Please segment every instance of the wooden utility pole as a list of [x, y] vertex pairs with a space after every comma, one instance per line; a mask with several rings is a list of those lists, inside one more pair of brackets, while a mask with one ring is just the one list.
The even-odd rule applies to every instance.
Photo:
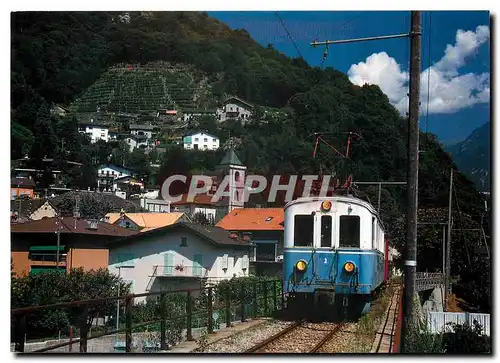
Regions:
[[[442, 276], [445, 283], [446, 280], [446, 272], [445, 274], [446, 268], [446, 225], [443, 224], [442, 227]], [[447, 311], [446, 296], [446, 286], [445, 284], [443, 299], [444, 297], [443, 311], [445, 312]]]
[[417, 221], [418, 197], [419, 137], [419, 110], [421, 62], [421, 11], [411, 11], [411, 28], [410, 39], [411, 43], [410, 52], [410, 79], [408, 131], [408, 161], [407, 184], [407, 201], [406, 224], [407, 229], [406, 248], [404, 262], [405, 266], [404, 277], [403, 330], [403, 343], [408, 331], [408, 326], [414, 322], [414, 313], [415, 283], [417, 260]]
[[451, 243], [452, 221], [452, 203], [453, 181], [453, 168], [450, 171], [450, 178], [449, 197], [448, 220], [447, 246], [446, 247], [446, 264], [445, 287], [445, 306], [447, 306], [448, 297], [451, 292], [450, 285], [451, 287], [450, 279], [451, 263], [450, 258], [451, 260]]
[[[415, 285], [417, 241], [417, 219], [418, 197], [418, 165], [419, 125], [420, 85], [421, 63], [421, 11], [411, 11], [411, 28], [410, 33], [374, 37], [343, 40], [317, 42], [309, 43], [314, 47], [321, 45], [329, 46], [327, 45], [377, 40], [410, 37], [411, 44], [410, 51], [410, 77], [408, 146], [407, 211], [406, 217], [407, 223], [407, 238], [405, 260], [404, 296], [403, 311], [403, 334], [407, 331], [407, 323], [413, 321]], [[403, 335], [402, 345], [402, 350], [405, 335]]]

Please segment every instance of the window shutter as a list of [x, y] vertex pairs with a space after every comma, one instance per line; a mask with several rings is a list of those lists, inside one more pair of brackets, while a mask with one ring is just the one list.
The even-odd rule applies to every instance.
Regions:
[[173, 273], [173, 265], [174, 257], [172, 252], [168, 252], [164, 254], [164, 275], [172, 275]]
[[224, 269], [228, 269], [228, 254], [224, 254], [222, 258], [221, 268]]
[[242, 261], [242, 269], [247, 269], [248, 271], [249, 265], [249, 260], [248, 255], [244, 255]]
[[203, 255], [201, 254], [195, 254], [193, 257], [193, 276], [201, 276], [202, 274]]

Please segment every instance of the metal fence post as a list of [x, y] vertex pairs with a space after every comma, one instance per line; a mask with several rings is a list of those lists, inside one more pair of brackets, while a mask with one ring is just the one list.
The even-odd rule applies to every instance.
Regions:
[[264, 306], [264, 316], [267, 316], [268, 307], [267, 294], [267, 281], [264, 281], [263, 284], [263, 288]]
[[26, 329], [26, 316], [27, 315], [24, 314], [16, 316], [16, 327], [15, 332], [16, 336], [15, 343], [15, 351], [18, 352], [24, 352], [25, 343]]
[[231, 289], [229, 284], [227, 285], [226, 294], [226, 302], [225, 306], [226, 310], [226, 327], [230, 327], [231, 325]]
[[207, 305], [208, 315], [207, 330], [208, 334], [212, 334], [213, 332], [213, 288], [209, 286], [208, 291], [208, 307]]
[[245, 316], [245, 297], [244, 282], [242, 282], [240, 288], [241, 309], [241, 322], [245, 322], [246, 321]]
[[160, 296], [160, 314], [161, 318], [160, 323], [160, 349], [165, 351], [166, 347], [166, 293], [162, 293]]
[[255, 280], [253, 283], [252, 289], [253, 287], [253, 310], [254, 318], [258, 316], [257, 291], [257, 283]]
[[87, 322], [88, 314], [88, 307], [84, 305], [84, 309], [81, 315], [81, 317], [79, 327], [80, 332], [79, 349], [80, 353], [85, 353], [87, 352], [87, 348], [88, 326]]
[[131, 352], [132, 348], [132, 298], [127, 296], [126, 301], [126, 312], [125, 310], [126, 318], [126, 351], [127, 353]]
[[187, 321], [187, 328], [186, 339], [187, 341], [191, 341], [193, 340], [192, 333], [192, 297], [191, 290], [188, 290], [187, 293], [186, 307]]
[[272, 311], [275, 312], [276, 312], [277, 308], [277, 280], [275, 280], [272, 282], [273, 292], [273, 307]]

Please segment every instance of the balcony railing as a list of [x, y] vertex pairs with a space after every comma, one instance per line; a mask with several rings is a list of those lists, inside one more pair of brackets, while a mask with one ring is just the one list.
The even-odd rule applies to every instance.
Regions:
[[[31, 254], [30, 255], [30, 261], [35, 262], [56, 262], [57, 260], [57, 256], [56, 254], [48, 253], [33, 253]], [[59, 262], [66, 262], [66, 254], [60, 254], [59, 257]]]
[[208, 276], [208, 270], [201, 266], [185, 265], [170, 265], [172, 266], [164, 265], [158, 265], [154, 267], [153, 277], [187, 277], [200, 278]]

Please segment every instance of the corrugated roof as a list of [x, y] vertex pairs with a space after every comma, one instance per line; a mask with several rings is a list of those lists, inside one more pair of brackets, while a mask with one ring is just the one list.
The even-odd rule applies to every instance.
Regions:
[[238, 231], [267, 230], [277, 230], [281, 231], [284, 230], [284, 208], [241, 208], [239, 209], [235, 209], [218, 222], [216, 226], [227, 230]]
[[[137, 231], [116, 226], [108, 223], [102, 222], [97, 222], [97, 229], [93, 230], [89, 228], [89, 221], [82, 219], [76, 219], [76, 229], [75, 226], [75, 219], [71, 217], [59, 217], [60, 225], [60, 232], [64, 233], [85, 234], [102, 235], [121, 237], [129, 236], [138, 233]], [[55, 217], [53, 218], [46, 218], [21, 224], [11, 224], [11, 233], [56, 233], [58, 226], [56, 223], [59, 219]]]
[[167, 226], [174, 224], [180, 220], [184, 215], [184, 213], [179, 213], [176, 212], [172, 213], [127, 213], [123, 214], [119, 213], [110, 213], [106, 214], [106, 218], [107, 222], [111, 224], [115, 224], [122, 216], [122, 215], [127, 217], [137, 225], [142, 228], [140, 232], [146, 232], [155, 229]]

